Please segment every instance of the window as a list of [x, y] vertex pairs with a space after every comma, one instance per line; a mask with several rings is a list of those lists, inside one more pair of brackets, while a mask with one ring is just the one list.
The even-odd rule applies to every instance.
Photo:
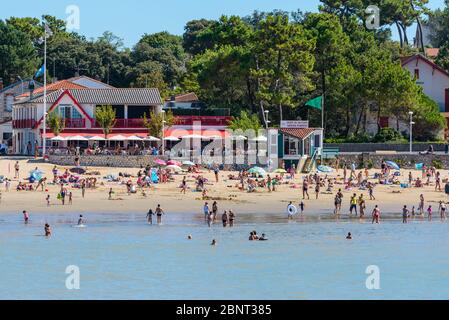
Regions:
[[419, 70], [420, 71], [419, 69], [415, 69], [414, 72], [414, 76], [415, 80], [419, 80], [420, 78], [420, 74]]
[[81, 119], [82, 117], [80, 113], [79, 113], [77, 109], [70, 105], [60, 105], [59, 108], [59, 113], [62, 118], [67, 119]]
[[299, 147], [298, 149], [299, 144], [299, 140], [296, 138], [295, 138], [285, 135], [284, 138], [284, 155], [298, 155], [299, 153]]

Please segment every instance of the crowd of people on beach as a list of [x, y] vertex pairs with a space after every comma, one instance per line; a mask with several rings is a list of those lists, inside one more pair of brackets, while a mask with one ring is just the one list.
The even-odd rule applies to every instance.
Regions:
[[[392, 193], [399, 193], [408, 188], [417, 188], [434, 187], [434, 191], [449, 194], [449, 181], [433, 166], [422, 166], [420, 176], [415, 177], [411, 171], [406, 174], [392, 167], [386, 161], [382, 162], [380, 169], [371, 175], [368, 169], [357, 170], [355, 164], [344, 164], [340, 166], [338, 159], [335, 168], [337, 175], [317, 172], [302, 175], [298, 180], [296, 170], [292, 168], [275, 173], [260, 174], [249, 170], [240, 170], [237, 174], [229, 173], [225, 182], [238, 181], [233, 185], [228, 185], [232, 190], [251, 193], [276, 192], [283, 186], [294, 189], [299, 189], [297, 207], [291, 200], [287, 207], [287, 220], [294, 220], [296, 215], [304, 215], [307, 201], [320, 201], [320, 196], [324, 194], [332, 195], [334, 202], [333, 216], [338, 219], [345, 213], [345, 201], [348, 206], [348, 217], [357, 217], [363, 220], [370, 211], [372, 224], [379, 224], [381, 220], [381, 209], [374, 192], [378, 186], [400, 186], [401, 189], [393, 190]], [[28, 179], [20, 180], [20, 165], [18, 160], [14, 165], [14, 179], [17, 183], [16, 191], [40, 191], [46, 193], [45, 200], [48, 207], [52, 205], [48, 185], [60, 186], [55, 198], [64, 206], [73, 204], [74, 190], [81, 190], [81, 198], [85, 197], [86, 189], [97, 189], [99, 185], [105, 186], [107, 182], [115, 185], [115, 189], [125, 185], [127, 195], [137, 194], [139, 189], [145, 197], [147, 189], [155, 189], [156, 184], [178, 183], [179, 176], [176, 171], [160, 167], [147, 166], [139, 170], [135, 176], [127, 173], [120, 173], [118, 177], [106, 178], [100, 182], [100, 178], [81, 173], [72, 172], [67, 169], [60, 170], [55, 165], [52, 170], [53, 181], [41, 175], [38, 179]], [[212, 165], [207, 168], [197, 165], [188, 167], [179, 185], [180, 193], [184, 195], [188, 192], [199, 192], [204, 203], [203, 208], [204, 222], [210, 228], [220, 220], [223, 228], [234, 227], [236, 216], [233, 210], [219, 210], [218, 202], [207, 195], [221, 179], [219, 165]], [[401, 210], [402, 223], [408, 223], [411, 218], [427, 217], [430, 222], [435, 212], [442, 220], [446, 220], [446, 203], [440, 199], [437, 206], [426, 203], [423, 192], [419, 197], [417, 206], [404, 204]], [[145, 217], [149, 225], [153, 224], [153, 217], [155, 217], [158, 225], [162, 224], [162, 218], [165, 213], [160, 204], [154, 210], [150, 209]], [[9, 192], [13, 180], [3, 177], [4, 191]], [[265, 235], [259, 236], [254, 230], [250, 235], [250, 240], [267, 240]], [[109, 186], [108, 200], [116, 200], [114, 188]], [[208, 179], [202, 170], [214, 171], [213, 180]], [[45, 236], [51, 236], [51, 227], [45, 223]], [[28, 211], [23, 211], [25, 223], [29, 222], [30, 217]], [[372, 210], [368, 211], [368, 203], [372, 203]], [[343, 169], [343, 177], [337, 174]], [[37, 166], [33, 172], [40, 172]], [[313, 190], [313, 195], [308, 194]], [[349, 234], [348, 239], [353, 237]]]

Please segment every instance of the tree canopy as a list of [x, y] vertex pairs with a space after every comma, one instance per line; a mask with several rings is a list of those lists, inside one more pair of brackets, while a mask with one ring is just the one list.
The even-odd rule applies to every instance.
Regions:
[[[182, 36], [161, 32], [145, 35], [131, 48], [124, 47], [122, 39], [107, 31], [98, 39], [89, 39], [79, 34], [66, 30], [64, 21], [52, 16], [16, 18], [12, 17], [0, 22], [0, 74], [6, 85], [16, 81], [18, 76], [23, 78], [32, 76], [42, 63], [43, 20], [45, 19], [54, 33], [48, 41], [48, 77], [63, 79], [83, 74], [118, 87], [157, 87], [165, 99], [174, 93], [194, 91], [208, 108], [229, 108], [233, 116], [242, 118], [249, 114], [259, 118], [262, 125], [266, 124], [265, 111], [269, 111], [272, 126], [283, 119], [309, 119], [312, 126], [321, 126], [320, 111], [304, 107], [307, 101], [317, 96], [324, 95], [325, 126], [328, 136], [347, 137], [367, 134], [369, 117], [377, 119], [379, 132], [381, 117], [393, 117], [399, 129], [399, 121], [406, 120], [410, 109], [419, 115], [423, 124], [435, 129], [431, 134], [445, 127], [444, 120], [407, 71], [401, 67], [400, 58], [423, 50], [413, 47], [407, 36], [408, 29], [417, 22], [419, 31], [423, 24], [430, 26], [432, 43], [442, 49], [436, 63], [449, 70], [449, 0], [445, 0], [445, 8], [433, 11], [427, 8], [428, 0], [322, 0], [318, 13], [274, 11], [270, 12], [255, 12], [247, 16], [222, 16], [216, 20], [198, 19], [187, 22]], [[365, 25], [367, 5], [377, 5], [381, 11], [379, 28], [371, 31]], [[391, 38], [391, 28], [398, 30], [399, 42]]]

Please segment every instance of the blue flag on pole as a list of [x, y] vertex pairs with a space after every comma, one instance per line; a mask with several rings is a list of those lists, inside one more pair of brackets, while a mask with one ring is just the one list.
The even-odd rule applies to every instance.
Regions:
[[45, 70], [45, 66], [43, 64], [40, 69], [35, 73], [34, 78], [38, 78], [44, 75]]

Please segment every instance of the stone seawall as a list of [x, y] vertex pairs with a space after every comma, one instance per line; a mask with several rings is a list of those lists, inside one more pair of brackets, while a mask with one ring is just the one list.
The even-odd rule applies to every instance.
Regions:
[[[338, 148], [340, 152], [344, 153], [347, 152], [365, 152], [388, 151], [405, 152], [409, 152], [410, 148], [409, 144], [387, 143], [329, 143], [325, 143], [324, 146], [326, 148]], [[413, 143], [413, 152], [422, 152], [428, 150], [429, 146], [432, 145], [436, 151], [444, 152], [446, 147], [445, 143]]]
[[[85, 166], [100, 167], [114, 167], [133, 168], [137, 168], [144, 167], [148, 165], [153, 166], [155, 159], [163, 159], [167, 160], [167, 158], [162, 156], [132, 156], [97, 155], [93, 156], [80, 156], [80, 165], [84, 167]], [[75, 156], [67, 155], [49, 155], [49, 162], [57, 165], [66, 166], [75, 166]]]
[[[339, 154], [340, 166], [341, 166], [345, 163], [349, 164], [355, 163], [358, 168], [380, 168], [383, 161], [395, 161], [401, 168], [408, 169], [414, 169], [416, 164], [423, 163], [427, 166], [434, 166], [438, 169], [449, 169], [449, 155], [440, 154], [430, 155], [408, 154], [390, 154], [392, 155], [384, 154], [361, 153], [359, 154]], [[331, 165], [335, 163], [335, 160], [330, 159], [323, 162]]]
[[[80, 166], [85, 167], [112, 167], [135, 168], [140, 168], [148, 165], [155, 166], [154, 160], [157, 159], [169, 160], [170, 159], [166, 156], [130, 156], [102, 155], [88, 156], [81, 155], [80, 157]], [[49, 155], [49, 162], [56, 165], [67, 166], [75, 166], [75, 156], [71, 155]], [[233, 171], [238, 171], [243, 169], [247, 169], [255, 165], [262, 166], [266, 165], [260, 163], [249, 165], [247, 163], [248, 159], [244, 157], [244, 164], [228, 164], [219, 166], [222, 170]], [[216, 162], [204, 158], [202, 164], [206, 166]], [[177, 159], [174, 160], [181, 162], [192, 159]], [[199, 160], [194, 160], [195, 163], [199, 163]]]

